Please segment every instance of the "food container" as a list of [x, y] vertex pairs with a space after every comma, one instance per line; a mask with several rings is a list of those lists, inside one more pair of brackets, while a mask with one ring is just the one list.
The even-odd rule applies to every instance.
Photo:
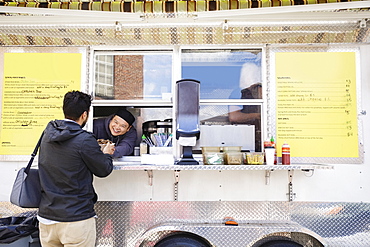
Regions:
[[223, 152], [226, 153], [232, 152], [235, 153], [240, 153], [241, 151], [242, 146], [223, 146], [222, 149]]
[[241, 152], [229, 152], [225, 153], [225, 164], [230, 165], [241, 165], [243, 162], [243, 157]]
[[108, 143], [112, 144], [112, 141], [103, 139], [97, 139], [97, 141], [101, 149], [102, 152]]
[[213, 152], [207, 152], [202, 154], [203, 157], [203, 161], [204, 165], [223, 165], [224, 163], [224, 155], [223, 153]]
[[203, 155], [205, 153], [220, 153], [221, 151], [221, 147], [217, 146], [203, 146], [205, 147], [201, 147]]
[[264, 153], [262, 152], [246, 152], [248, 153], [243, 153], [244, 157], [244, 164], [253, 165], [263, 165], [264, 163]]

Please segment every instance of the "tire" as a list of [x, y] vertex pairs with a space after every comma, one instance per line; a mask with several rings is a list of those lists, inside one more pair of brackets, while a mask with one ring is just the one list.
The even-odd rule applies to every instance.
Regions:
[[200, 238], [186, 235], [175, 235], [168, 237], [159, 241], [155, 246], [156, 247], [209, 247], [209, 245], [205, 241]]
[[302, 245], [288, 240], [275, 240], [263, 244], [258, 247], [303, 247]]

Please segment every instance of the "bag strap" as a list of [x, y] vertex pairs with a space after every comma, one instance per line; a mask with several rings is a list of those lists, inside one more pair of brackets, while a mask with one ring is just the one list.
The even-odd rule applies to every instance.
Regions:
[[41, 143], [42, 138], [44, 134], [44, 132], [42, 132], [42, 133], [33, 152], [31, 155], [31, 157], [26, 168], [24, 172], [27, 174], [28, 174], [34, 159], [37, 154], [39, 147]]

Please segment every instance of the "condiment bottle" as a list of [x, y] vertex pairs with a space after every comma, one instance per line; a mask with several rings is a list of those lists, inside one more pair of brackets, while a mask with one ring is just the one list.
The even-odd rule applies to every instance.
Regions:
[[290, 165], [290, 146], [286, 143], [285, 142], [282, 146], [282, 165]]
[[272, 146], [275, 148], [274, 161], [274, 165], [278, 164], [277, 163], [277, 154], [276, 145], [273, 137], [272, 135], [270, 141]]
[[148, 152], [148, 145], [145, 140], [146, 139], [145, 135], [142, 135], [142, 139], [140, 145], [140, 155], [145, 154], [149, 153]]

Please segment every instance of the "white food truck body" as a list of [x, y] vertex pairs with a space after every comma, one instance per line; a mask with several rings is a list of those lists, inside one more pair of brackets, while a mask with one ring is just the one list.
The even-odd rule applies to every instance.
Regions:
[[[229, 247], [254, 246], [370, 246], [370, 162], [367, 145], [370, 138], [370, 121], [366, 106], [370, 105], [370, 59], [368, 9], [359, 10], [370, 6], [366, 1], [315, 5], [254, 9], [206, 12], [183, 16], [130, 14], [81, 11], [85, 17], [62, 18], [70, 12], [36, 9], [29, 12], [37, 15], [45, 11], [54, 16], [45, 16], [50, 22], [42, 24], [38, 18], [28, 19], [28, 27], [21, 16], [14, 16], [16, 22], [3, 16], [0, 31], [4, 42], [0, 50], [3, 58], [5, 53], [82, 53], [82, 90], [88, 92], [96, 91], [95, 84], [96, 56], [109, 54], [133, 55], [149, 52], [157, 54], [169, 54], [172, 60], [172, 76], [171, 93], [163, 93], [161, 101], [93, 99], [92, 113], [97, 112], [99, 108], [124, 106], [164, 110], [168, 111], [173, 119], [172, 130], [176, 130], [176, 107], [175, 82], [181, 79], [181, 58], [183, 51], [200, 50], [260, 50], [263, 80], [263, 99], [252, 100], [200, 99], [200, 106], [249, 104], [262, 106], [261, 130], [263, 140], [277, 132], [276, 127], [275, 55], [280, 52], [351, 52], [355, 54], [356, 68], [356, 101], [358, 128], [358, 157], [292, 157], [292, 165], [204, 165], [200, 154], [194, 154], [195, 159], [200, 160], [200, 165], [175, 165], [160, 156], [152, 156], [153, 164], [142, 164], [140, 155], [115, 159], [113, 173], [105, 179], [95, 178], [94, 185], [99, 198], [95, 207], [97, 214], [97, 246], [157, 247], [170, 246], [180, 242], [184, 246], [210, 246]], [[0, 162], [0, 216], [4, 217], [28, 211], [9, 204], [9, 196], [14, 179], [18, 170], [27, 164], [28, 155], [2, 155]], [[174, 138], [172, 154], [175, 159], [181, 159], [181, 147]], [[14, 45], [14, 40], [24, 36], [34, 41], [33, 45], [22, 44]], [[19, 13], [29, 13], [22, 8], [2, 7], [2, 12]], [[311, 66], [314, 74], [316, 66], [326, 66], [319, 63]], [[62, 39], [67, 43], [61, 44], [52, 40]], [[86, 127], [92, 130], [92, 118]], [[214, 140], [221, 134], [216, 130]], [[358, 10], [352, 12], [343, 9]]]

